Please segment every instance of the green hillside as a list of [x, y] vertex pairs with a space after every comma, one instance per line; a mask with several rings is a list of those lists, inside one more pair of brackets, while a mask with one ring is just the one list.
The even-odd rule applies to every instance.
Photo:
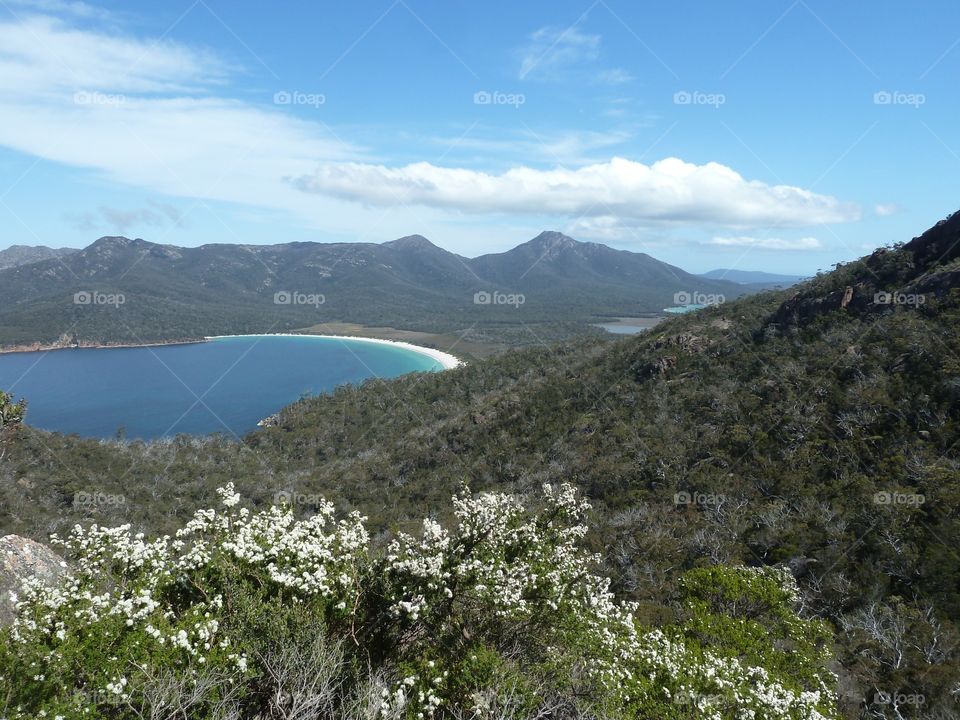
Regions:
[[0, 270], [0, 348], [35, 344], [133, 344], [202, 338], [210, 335], [279, 332], [338, 323], [353, 323], [435, 333], [454, 333], [465, 340], [521, 345], [582, 333], [601, 318], [661, 312], [680, 293], [707, 293], [732, 299], [751, 290], [729, 281], [699, 278], [644, 254], [621, 251], [548, 232], [508, 252], [469, 259], [439, 248], [418, 235], [383, 243], [292, 243], [257, 246], [217, 244], [186, 248], [108, 236], [68, 256]]
[[[960, 518], [960, 264], [960, 215], [954, 215], [914, 240], [816, 277], [793, 290], [755, 295], [664, 322], [643, 336], [616, 341], [582, 340], [521, 350], [445, 373], [373, 382], [289, 406], [276, 426], [251, 434], [242, 445], [220, 439], [121, 444], [58, 436], [24, 428], [8, 442], [0, 473], [0, 530], [41, 537], [80, 521], [169, 532], [214, 500], [214, 488], [235, 480], [239, 492], [262, 506], [282, 497], [303, 515], [316, 511], [321, 494], [346, 511], [366, 513], [374, 543], [385, 544], [397, 531], [413, 531], [426, 514], [446, 523], [453, 519], [450, 499], [466, 481], [473, 491], [494, 490], [529, 495], [545, 484], [573, 483], [592, 502], [587, 546], [600, 554], [616, 595], [636, 601], [642, 622], [664, 628], [676, 622], [684, 572], [721, 565], [787, 567], [799, 582], [801, 615], [826, 619], [833, 627], [840, 708], [844, 717], [959, 717], [955, 691], [960, 685]], [[123, 502], [73, 503], [79, 492]]]

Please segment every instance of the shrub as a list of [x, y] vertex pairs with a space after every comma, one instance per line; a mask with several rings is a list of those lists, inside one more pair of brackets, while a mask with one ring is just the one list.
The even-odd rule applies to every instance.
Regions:
[[[801, 620], [792, 609], [795, 589], [788, 574], [733, 568], [695, 570], [684, 579], [689, 618], [662, 628], [642, 627], [634, 618], [635, 605], [615, 599], [606, 580], [594, 573], [598, 558], [582, 551], [584, 504], [570, 486], [546, 487], [537, 508], [512, 495], [462, 493], [454, 499], [455, 522], [449, 530], [428, 519], [419, 535], [399, 534], [384, 552], [372, 552], [363, 517], [356, 512], [338, 520], [331, 504], [322, 503], [313, 517], [298, 520], [287, 506], [251, 513], [231, 486], [219, 490], [223, 508], [199, 511], [175, 536], [149, 540], [125, 527], [77, 527], [60, 543], [72, 563], [73, 573], [57, 588], [27, 581], [14, 624], [5, 631], [0, 650], [0, 710], [8, 718], [211, 718], [458, 717], [816, 718], [836, 717], [819, 624]], [[767, 648], [757, 633], [767, 626]]]
[[22, 399], [18, 402], [14, 402], [13, 396], [3, 391], [0, 391], [0, 460], [4, 457], [5, 451], [2, 445], [9, 435], [17, 429], [23, 421], [26, 411], [26, 401]]

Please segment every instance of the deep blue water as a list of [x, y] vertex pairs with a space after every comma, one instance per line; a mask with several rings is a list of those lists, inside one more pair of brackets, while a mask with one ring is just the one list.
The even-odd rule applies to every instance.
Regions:
[[40, 428], [91, 437], [114, 437], [121, 426], [128, 438], [152, 439], [184, 433], [197, 434], [221, 433], [241, 437], [256, 427], [257, 422], [304, 395], [324, 393], [346, 383], [355, 383], [371, 377], [393, 377], [415, 371], [434, 371], [442, 368], [434, 359], [403, 348], [358, 341], [313, 337], [251, 336], [215, 339], [204, 343], [153, 347], [104, 349], [75, 349], [0, 355], [0, 388], [28, 401], [27, 423]]

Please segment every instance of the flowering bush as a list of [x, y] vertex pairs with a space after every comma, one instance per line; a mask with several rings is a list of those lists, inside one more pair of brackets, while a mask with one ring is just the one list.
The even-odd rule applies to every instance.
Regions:
[[718, 567], [694, 571], [684, 578], [684, 604], [678, 622], [661, 628], [640, 627], [631, 604], [616, 601], [606, 580], [594, 572], [598, 559], [581, 550], [586, 504], [566, 485], [547, 487], [536, 510], [510, 495], [465, 493], [454, 499], [456, 523], [449, 530], [427, 519], [419, 536], [401, 534], [382, 552], [372, 552], [363, 517], [353, 514], [338, 520], [332, 506], [322, 503], [313, 517], [298, 520], [287, 506], [251, 513], [230, 486], [220, 490], [222, 509], [201, 510], [176, 536], [149, 541], [129, 528], [76, 527], [66, 539], [53, 538], [71, 560], [72, 573], [56, 588], [28, 581], [17, 604], [18, 617], [0, 642], [0, 718], [286, 718], [351, 717], [378, 718], [574, 716], [658, 718], [834, 718], [823, 627], [796, 617], [790, 573]]

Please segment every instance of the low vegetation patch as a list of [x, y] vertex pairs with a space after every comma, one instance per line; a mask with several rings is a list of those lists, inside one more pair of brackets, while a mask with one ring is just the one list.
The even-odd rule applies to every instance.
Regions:
[[221, 508], [201, 510], [174, 535], [150, 540], [127, 527], [78, 526], [63, 540], [55, 537], [73, 571], [56, 587], [28, 580], [17, 604], [17, 618], [0, 639], [0, 716], [13, 719], [54, 718], [427, 718], [587, 717], [608, 718], [836, 718], [832, 676], [826, 669], [831, 641], [823, 623], [800, 618], [795, 609], [799, 594], [790, 572], [776, 568], [715, 567], [692, 570], [683, 577], [673, 620], [655, 628], [639, 622], [634, 604], [618, 600], [596, 570], [598, 558], [583, 549], [585, 504], [570, 485], [546, 486], [534, 501], [502, 493], [457, 494], [450, 528], [426, 519], [418, 534], [400, 534], [381, 551], [374, 551], [360, 513], [338, 517], [331, 503], [320, 502], [313, 517], [299, 519], [284, 505], [251, 512], [231, 485], [220, 489]]

